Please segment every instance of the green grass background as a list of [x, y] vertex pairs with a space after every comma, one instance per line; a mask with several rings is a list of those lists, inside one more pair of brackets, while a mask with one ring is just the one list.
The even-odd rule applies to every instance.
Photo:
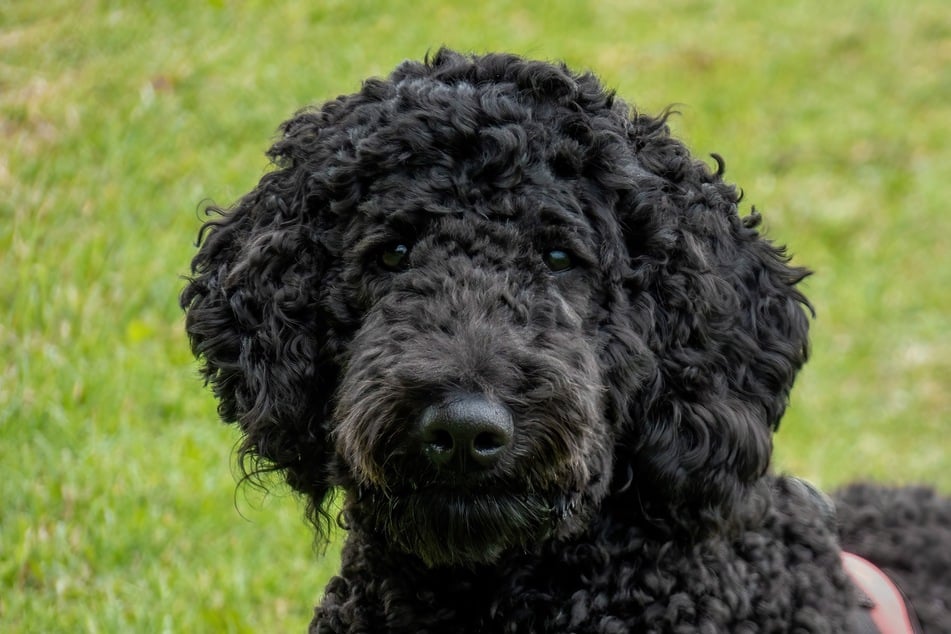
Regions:
[[231, 201], [254, 185], [268, 167], [263, 155], [281, 121], [303, 105], [355, 90], [361, 80], [443, 44], [474, 51], [504, 49], [593, 69], [642, 111], [655, 112], [673, 101], [682, 105], [674, 126], [700, 157], [716, 151], [727, 158], [728, 175], [765, 214], [770, 233], [818, 273], [805, 286], [819, 313], [813, 329], [814, 356], [795, 388], [793, 404], [777, 437], [777, 466], [830, 486], [861, 475], [898, 482], [931, 481], [951, 493], [948, 422], [951, 405], [951, 244], [951, 14], [945, 1], [731, 2], [610, 0], [533, 2], [373, 2], [361, 0], [303, 2], [6, 0], [0, 7], [0, 630], [7, 632], [200, 632], [303, 631], [325, 580], [336, 566], [335, 547], [323, 559], [314, 554], [298, 503], [279, 487], [268, 495], [234, 485], [234, 430], [216, 423], [214, 402], [200, 384], [186, 345], [176, 298], [194, 246], [202, 200]]

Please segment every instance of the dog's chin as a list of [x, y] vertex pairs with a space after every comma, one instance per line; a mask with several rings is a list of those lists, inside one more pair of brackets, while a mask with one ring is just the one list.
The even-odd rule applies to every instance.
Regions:
[[567, 525], [577, 523], [576, 499], [559, 494], [550, 496], [514, 492], [466, 493], [452, 491], [420, 489], [406, 494], [365, 496], [359, 504], [376, 530], [382, 533], [391, 545], [406, 553], [417, 556], [429, 567], [475, 567], [494, 564], [504, 555], [511, 552], [531, 552], [553, 536], [564, 533]]

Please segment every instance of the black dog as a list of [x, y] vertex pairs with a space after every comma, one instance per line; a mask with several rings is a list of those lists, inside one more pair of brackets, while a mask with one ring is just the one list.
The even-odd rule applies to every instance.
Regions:
[[[249, 472], [278, 471], [309, 501], [310, 515], [322, 535], [330, 519], [322, 505], [336, 488], [346, 493], [341, 520], [349, 530], [340, 575], [331, 580], [311, 626], [311, 632], [848, 632], [860, 627], [862, 598], [844, 570], [833, 504], [800, 481], [770, 474], [771, 437], [785, 409], [795, 375], [807, 357], [808, 304], [795, 285], [808, 274], [757, 232], [759, 215], [738, 216], [738, 190], [722, 180], [723, 160], [712, 171], [669, 134], [666, 119], [633, 112], [589, 74], [506, 55], [467, 57], [445, 50], [423, 63], [406, 62], [390, 76], [288, 120], [269, 155], [277, 165], [254, 190], [206, 224], [182, 300], [192, 347], [220, 403], [220, 416], [245, 432], [241, 452]], [[838, 500], [842, 539], [895, 574], [929, 633], [951, 629], [951, 504], [926, 489], [886, 490], [859, 485]]]

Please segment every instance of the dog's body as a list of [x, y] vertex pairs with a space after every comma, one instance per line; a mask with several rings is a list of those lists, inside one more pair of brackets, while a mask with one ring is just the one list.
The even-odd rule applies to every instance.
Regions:
[[[835, 516], [826, 500], [796, 480], [769, 474], [771, 439], [807, 351], [808, 305], [795, 286], [807, 274], [756, 231], [759, 216], [738, 217], [736, 189], [698, 160], [669, 135], [664, 119], [633, 114], [590, 75], [574, 75], [563, 67], [501, 55], [468, 58], [444, 50], [425, 63], [405, 63], [388, 78], [291, 119], [270, 154], [278, 165], [253, 191], [206, 225], [183, 300], [191, 343], [220, 402], [220, 415], [245, 431], [242, 453], [259, 470], [279, 470], [308, 500], [318, 530], [327, 524], [322, 502], [335, 487], [347, 494], [342, 519], [349, 530], [340, 576], [331, 581], [311, 626], [313, 632], [843, 632], [854, 630], [859, 596], [842, 568]], [[843, 497], [844, 538], [873, 557], [876, 540], [863, 531], [879, 502], [916, 503], [919, 536], [939, 549], [928, 561], [950, 563], [951, 503], [928, 492], [861, 488]], [[903, 574], [926, 632], [950, 627], [951, 571], [899, 554], [884, 562]]]

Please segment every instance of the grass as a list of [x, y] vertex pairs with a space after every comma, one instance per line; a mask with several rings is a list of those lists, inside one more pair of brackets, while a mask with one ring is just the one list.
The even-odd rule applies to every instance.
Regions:
[[376, 2], [138, 2], [14, 0], [0, 5], [0, 517], [0, 622], [5, 632], [200, 632], [303, 631], [322, 586], [337, 564], [335, 547], [317, 557], [296, 501], [278, 488], [269, 496], [235, 485], [231, 455], [236, 433], [215, 423], [215, 405], [199, 383], [185, 342], [176, 297], [192, 253], [203, 199], [227, 203], [254, 185], [267, 167], [263, 154], [279, 122], [300, 106], [356, 89], [360, 80], [444, 43], [465, 50], [505, 49], [593, 69], [643, 111], [657, 111], [672, 101], [682, 104], [675, 126], [700, 156], [715, 151], [727, 157], [730, 175], [765, 214], [771, 233], [818, 273], [806, 285], [819, 314], [814, 326], [814, 358], [802, 375], [777, 440], [777, 466], [830, 486], [860, 475], [898, 481], [931, 481], [951, 492], [948, 443], [943, 434], [951, 412], [951, 249], [947, 175], [951, 173], [951, 19], [942, 0], [901, 5], [883, 0], [786, 3], [667, 1], [661, 9], [647, 2], [465, 3], [422, 1], [396, 11]]

